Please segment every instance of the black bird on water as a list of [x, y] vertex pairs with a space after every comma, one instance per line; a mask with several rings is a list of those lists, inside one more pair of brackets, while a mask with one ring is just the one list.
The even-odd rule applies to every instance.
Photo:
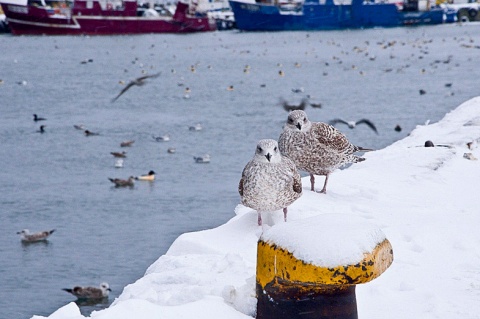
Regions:
[[46, 120], [46, 118], [40, 117], [36, 114], [33, 114], [33, 118], [34, 116], [33, 120], [36, 122], [38, 121], [42, 121]]
[[112, 99], [112, 103], [114, 102], [123, 94], [129, 89], [133, 86], [143, 86], [146, 82], [146, 80], [150, 78], [154, 78], [158, 77], [161, 73], [160, 72], [152, 75], [146, 75], [135, 79], [129, 82], [126, 87], [122, 89], [118, 95], [114, 98]]

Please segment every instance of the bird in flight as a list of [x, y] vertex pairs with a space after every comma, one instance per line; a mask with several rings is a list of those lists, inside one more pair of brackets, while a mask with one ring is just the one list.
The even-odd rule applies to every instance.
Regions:
[[352, 129], [356, 127], [356, 125], [361, 124], [365, 124], [369, 126], [377, 135], [378, 133], [377, 129], [375, 126], [371, 121], [367, 119], [363, 119], [356, 121], [346, 121], [342, 119], [336, 118], [338, 119], [334, 119], [329, 122], [330, 125], [334, 126], [338, 123], [346, 124], [348, 127]]
[[112, 103], [114, 102], [123, 94], [133, 86], [143, 86], [146, 82], [146, 80], [150, 78], [155, 78], [157, 77], [162, 73], [160, 72], [155, 74], [150, 75], [146, 75], [135, 79], [129, 82], [126, 87], [122, 89], [118, 95], [114, 98], [112, 99]]

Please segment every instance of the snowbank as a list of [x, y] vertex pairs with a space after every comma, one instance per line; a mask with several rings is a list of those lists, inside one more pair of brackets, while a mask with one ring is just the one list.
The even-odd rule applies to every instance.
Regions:
[[[350, 214], [379, 226], [393, 247], [395, 261], [386, 272], [374, 281], [356, 287], [359, 318], [446, 318], [477, 318], [480, 311], [480, 252], [478, 248], [480, 244], [480, 207], [478, 197], [480, 186], [480, 161], [465, 158], [464, 153], [472, 153], [474, 157], [480, 158], [480, 150], [476, 144], [480, 137], [480, 98], [475, 98], [461, 105], [436, 124], [418, 127], [406, 138], [382, 150], [365, 154], [367, 160], [332, 174], [329, 183], [330, 188], [326, 195], [310, 192], [308, 176], [303, 179], [304, 195], [289, 208], [289, 221], [301, 220], [321, 214]], [[257, 213], [239, 204], [235, 209], [236, 216], [218, 228], [199, 232], [183, 234], [172, 245], [166, 254], [149, 267], [144, 277], [127, 287], [108, 309], [91, 313], [91, 317], [105, 319], [140, 318], [220, 318], [239, 319], [254, 316], [256, 304], [255, 293], [255, 266], [257, 241], [263, 230], [257, 226]], [[70, 303], [47, 318], [84, 318], [75, 304]], [[279, 211], [264, 219], [265, 227], [283, 223], [283, 213]], [[425, 140], [432, 140], [437, 147], [423, 147]], [[467, 146], [467, 142], [474, 142], [471, 150]]]

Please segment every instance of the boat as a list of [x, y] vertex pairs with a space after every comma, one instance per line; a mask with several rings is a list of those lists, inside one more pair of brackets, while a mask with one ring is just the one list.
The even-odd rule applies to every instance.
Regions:
[[438, 6], [430, 6], [428, 0], [408, 0], [404, 3], [373, 2], [369, 0], [307, 0], [303, 1], [291, 0], [256, 0], [256, 2], [245, 2], [237, 0], [229, 0], [233, 12], [237, 28], [246, 31], [318, 30], [348, 29], [382, 27], [393, 27], [411, 25], [417, 25], [440, 24], [444, 22], [444, 10]]
[[216, 21], [217, 30], [230, 30], [235, 28], [235, 24], [234, 15], [227, 0], [191, 0], [190, 4], [197, 12], [205, 14]]
[[5, 33], [9, 32], [8, 26], [6, 21], [6, 17], [0, 5], [0, 33]]
[[190, 10], [188, 3], [178, 2], [173, 15], [164, 5], [151, 3], [139, 5], [136, 0], [8, 0], [0, 0], [2, 8], [6, 16], [7, 22], [12, 34], [17, 35], [117, 35], [155, 33], [183, 33], [209, 31], [216, 31], [216, 24], [214, 20], [205, 15], [200, 15]]

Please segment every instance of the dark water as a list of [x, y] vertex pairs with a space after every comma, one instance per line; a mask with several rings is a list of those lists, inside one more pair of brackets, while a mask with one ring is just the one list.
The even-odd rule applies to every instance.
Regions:
[[[252, 156], [257, 141], [262, 138], [278, 138], [287, 114], [278, 103], [281, 96], [291, 103], [298, 103], [304, 95], [311, 94], [313, 102], [322, 102], [322, 109], [307, 108], [311, 120], [326, 121], [338, 117], [355, 120], [365, 117], [377, 124], [378, 136], [365, 125], [350, 131], [346, 126], [339, 126], [353, 142], [365, 147], [382, 148], [405, 136], [416, 126], [428, 120], [435, 122], [464, 101], [480, 94], [478, 61], [480, 40], [478, 25], [323, 32], [243, 33], [234, 31], [186, 35], [157, 35], [102, 37], [24, 37], [0, 36], [0, 153], [0, 318], [28, 318], [35, 314], [45, 316], [74, 299], [60, 288], [108, 282], [113, 290], [110, 301], [120, 294], [124, 286], [141, 277], [148, 266], [164, 253], [180, 233], [215, 227], [230, 219], [239, 200], [237, 185], [243, 167]], [[115, 189], [107, 178], [144, 174], [152, 169], [158, 173], [155, 183], [137, 182], [133, 189]], [[24, 228], [34, 231], [56, 228], [48, 243], [22, 245], [16, 232]], [[126, 81], [142, 75], [142, 71], [163, 73], [142, 87], [133, 87], [114, 103], [110, 100], [121, 90], [120, 80]], [[136, 140], [132, 147], [124, 149], [127, 153], [123, 168], [116, 168], [110, 152], [122, 150], [119, 143], [130, 139]], [[46, 117], [46, 134], [37, 133], [40, 123], [33, 123], [33, 112]], [[73, 124], [82, 124], [101, 135], [86, 138]], [[209, 153], [212, 159], [210, 164], [194, 164], [193, 156]], [[152, 135], [170, 134], [171, 141], [161, 143], [154, 141]], [[107, 305], [81, 307], [84, 315]], [[187, 127], [196, 123], [203, 124], [203, 131], [191, 132]], [[184, 99], [185, 87], [191, 88], [190, 99]], [[176, 147], [176, 154], [167, 154], [167, 147]], [[304, 93], [293, 93], [291, 88], [304, 88]], [[400, 132], [393, 131], [397, 123], [404, 129]], [[249, 74], [243, 71], [246, 65], [250, 66]], [[234, 91], [225, 89], [232, 84]]]

